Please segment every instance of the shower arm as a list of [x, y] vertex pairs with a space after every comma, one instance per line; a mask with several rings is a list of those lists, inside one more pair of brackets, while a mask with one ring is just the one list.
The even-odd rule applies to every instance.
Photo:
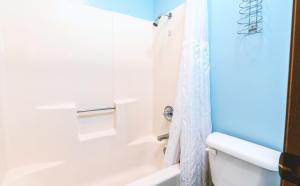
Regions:
[[166, 16], [169, 20], [172, 19], [173, 15], [172, 12], [167, 13], [169, 14], [162, 14], [157, 17], [153, 23], [154, 26], [157, 27], [161, 18], [164, 16]]

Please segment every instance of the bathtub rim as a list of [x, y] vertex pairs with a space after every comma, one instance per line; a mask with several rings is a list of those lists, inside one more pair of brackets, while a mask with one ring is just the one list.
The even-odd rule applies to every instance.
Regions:
[[153, 186], [161, 184], [167, 181], [180, 175], [180, 168], [179, 164], [177, 164], [161, 170], [160, 170], [154, 173], [143, 178], [137, 180], [126, 185], [127, 186], [142, 186], [140, 185], [147, 186]]

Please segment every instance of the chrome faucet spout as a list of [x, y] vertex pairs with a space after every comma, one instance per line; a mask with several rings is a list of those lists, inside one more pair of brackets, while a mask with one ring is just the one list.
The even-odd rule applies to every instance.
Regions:
[[161, 135], [156, 138], [158, 139], [156, 140], [161, 141], [169, 139], [169, 134], [163, 134], [165, 135]]

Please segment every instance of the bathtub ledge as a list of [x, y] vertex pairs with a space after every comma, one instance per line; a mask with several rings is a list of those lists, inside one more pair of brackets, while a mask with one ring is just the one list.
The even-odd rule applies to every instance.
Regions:
[[167, 181], [168, 180], [178, 177], [179, 180], [180, 170], [179, 166], [178, 164], [162, 170], [161, 170], [153, 174], [138, 180], [130, 183], [127, 185], [125, 186], [142, 186], [140, 185], [147, 186], [156, 186], [161, 184]]

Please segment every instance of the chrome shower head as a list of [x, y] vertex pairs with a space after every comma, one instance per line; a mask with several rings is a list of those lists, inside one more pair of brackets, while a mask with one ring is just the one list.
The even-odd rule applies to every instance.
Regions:
[[153, 26], [157, 27], [162, 16], [158, 16], [153, 23]]
[[158, 16], [153, 23], [153, 26], [157, 27], [159, 24], [160, 19], [164, 16], [165, 16], [170, 20], [172, 17], [173, 16], [171, 12], [170, 13]]

